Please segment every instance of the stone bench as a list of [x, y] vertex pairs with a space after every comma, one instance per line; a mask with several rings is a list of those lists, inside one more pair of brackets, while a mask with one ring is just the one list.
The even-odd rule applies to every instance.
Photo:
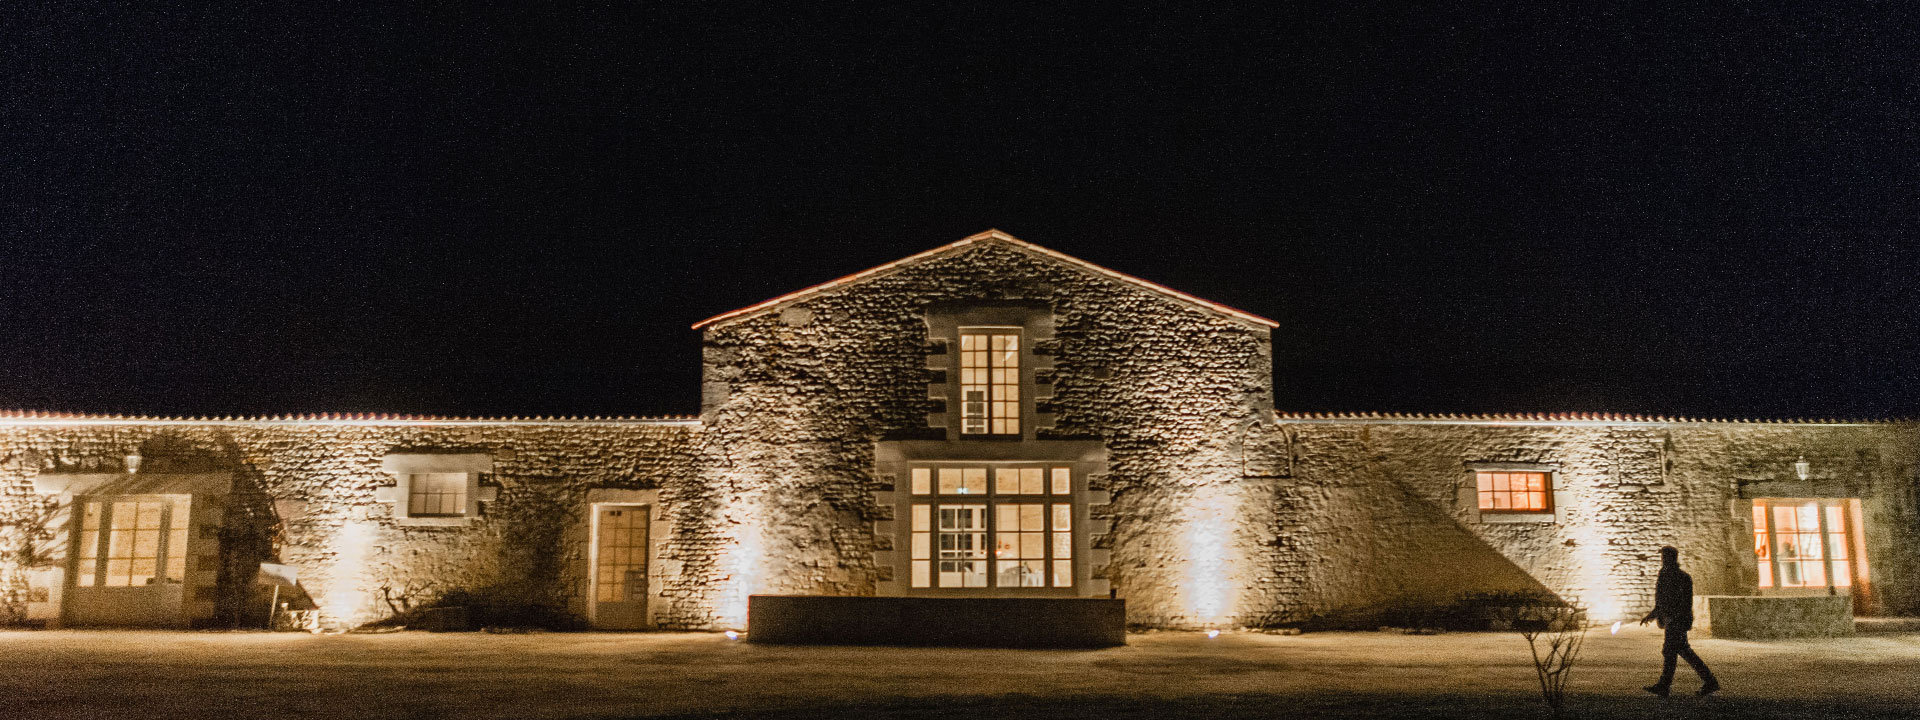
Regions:
[[1855, 631], [1852, 609], [1853, 601], [1851, 595], [1811, 595], [1807, 596], [1701, 596], [1696, 598], [1696, 625], [1709, 630], [1714, 638], [1743, 639], [1771, 639], [1852, 636]]
[[1125, 645], [1125, 600], [1094, 598], [937, 598], [750, 595], [747, 639], [753, 643], [790, 644], [953, 646], [1024, 648], [1086, 648]]

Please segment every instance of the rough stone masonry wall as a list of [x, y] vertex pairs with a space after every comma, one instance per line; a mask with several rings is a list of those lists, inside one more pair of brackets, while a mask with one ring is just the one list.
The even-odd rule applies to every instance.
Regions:
[[[1292, 602], [1269, 608], [1269, 622], [1288, 622], [1375, 617], [1406, 607], [1444, 604], [1468, 592], [1546, 591], [1584, 603], [1603, 619], [1636, 617], [1650, 607], [1660, 546], [1676, 545], [1701, 594], [1753, 594], [1755, 587], [1750, 517], [1738, 497], [1863, 497], [1869, 558], [1874, 573], [1873, 611], [1910, 614], [1920, 609], [1920, 523], [1916, 523], [1915, 461], [1920, 435], [1909, 425], [1829, 427], [1788, 424], [1679, 423], [1664, 425], [1595, 425], [1375, 424], [1355, 422], [1290, 424], [1298, 457], [1293, 484], [1283, 491], [1281, 504], [1289, 523], [1280, 537], [1294, 563], [1274, 572], [1304, 575], [1303, 592]], [[1476, 520], [1467, 462], [1554, 463], [1565, 506], [1552, 523], [1489, 523]], [[1808, 483], [1798, 482], [1792, 463], [1804, 453], [1814, 472]]]
[[[577, 622], [584, 580], [574, 568], [584, 557], [583, 517], [586, 491], [593, 488], [662, 489], [663, 496], [677, 490], [687, 480], [693, 428], [685, 425], [635, 423], [406, 426], [279, 423], [198, 423], [194, 424], [22, 426], [0, 427], [0, 527], [21, 528], [47, 501], [33, 492], [33, 477], [49, 468], [85, 470], [95, 465], [117, 469], [123, 456], [136, 450], [146, 458], [141, 471], [235, 470], [235, 492], [227, 500], [226, 552], [236, 568], [261, 559], [299, 567], [301, 583], [335, 621], [358, 625], [459, 590], [477, 603], [530, 620], [563, 624]], [[390, 503], [375, 500], [375, 489], [394, 485], [394, 477], [382, 469], [382, 458], [391, 452], [481, 451], [493, 456], [498, 499], [485, 507], [482, 519], [462, 527], [402, 527], [393, 522]], [[223, 581], [223, 617], [234, 617], [237, 587], [251, 581], [250, 569]], [[0, 561], [0, 576], [17, 595], [23, 581], [13, 546]], [[673, 546], [676, 559], [702, 552], [700, 546]], [[8, 538], [16, 547], [22, 539], [17, 531]]]
[[1110, 577], [1133, 622], [1161, 625], [1206, 624], [1232, 612], [1239, 594], [1279, 592], [1268, 582], [1195, 584], [1191, 549], [1197, 542], [1214, 548], [1213, 568], [1254, 578], [1253, 568], [1274, 565], [1269, 505], [1260, 501], [1239, 523], [1222, 515], [1242, 496], [1271, 497], [1271, 489], [1245, 480], [1240, 443], [1246, 427], [1272, 406], [1268, 331], [999, 243], [980, 243], [790, 305], [710, 327], [705, 335], [704, 428], [696, 451], [702, 479], [688, 487], [707, 495], [690, 504], [709, 516], [687, 519], [688, 541], [729, 550], [688, 563], [679, 614], [729, 624], [741, 621], [747, 593], [872, 594], [875, 584], [873, 521], [881, 518], [871, 493], [893, 481], [874, 474], [875, 441], [944, 438], [927, 420], [944, 405], [928, 396], [928, 307], [1009, 300], [1044, 302], [1054, 308], [1054, 340], [1032, 350], [1053, 358], [1052, 397], [1041, 405], [1054, 421], [1038, 433], [1040, 439], [1099, 439], [1109, 450], [1109, 472], [1091, 482], [1112, 492], [1113, 532], [1095, 542], [1113, 547], [1112, 564], [1094, 572]]

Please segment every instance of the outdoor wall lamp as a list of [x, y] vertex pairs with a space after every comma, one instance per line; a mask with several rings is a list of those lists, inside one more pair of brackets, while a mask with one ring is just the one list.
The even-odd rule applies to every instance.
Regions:
[[143, 458], [139, 453], [130, 453], [124, 457], [126, 471], [130, 474], [137, 473], [141, 465]]
[[1809, 480], [1811, 463], [1801, 455], [1794, 463], [1794, 467], [1798, 478], [1802, 481]]

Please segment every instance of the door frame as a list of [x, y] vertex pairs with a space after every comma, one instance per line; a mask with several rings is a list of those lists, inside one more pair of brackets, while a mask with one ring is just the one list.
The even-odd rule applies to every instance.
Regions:
[[597, 543], [599, 512], [605, 506], [630, 506], [646, 508], [648, 521], [647, 554], [647, 588], [642, 628], [653, 628], [659, 625], [659, 615], [665, 608], [663, 591], [665, 574], [662, 570], [660, 555], [666, 537], [671, 535], [665, 514], [658, 500], [658, 490], [635, 490], [595, 489], [588, 492], [581, 523], [580, 541], [584, 547], [575, 577], [580, 579], [576, 596], [580, 615], [585, 618], [589, 626], [598, 628], [597, 575], [598, 548]]

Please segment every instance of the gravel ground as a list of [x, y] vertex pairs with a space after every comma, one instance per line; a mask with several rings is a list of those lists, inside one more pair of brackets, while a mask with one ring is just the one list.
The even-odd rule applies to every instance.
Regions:
[[[1328, 633], [1300, 635], [1153, 633], [1133, 635], [1127, 647], [1093, 651], [1033, 651], [889, 648], [805, 648], [758, 646], [710, 634], [394, 634], [326, 636], [292, 634], [46, 631], [0, 633], [0, 718], [455, 718], [459, 719], [658, 716], [794, 718], [815, 717], [1251, 718], [1256, 717], [1546, 717], [1525, 642], [1512, 634], [1399, 635], [1383, 633]], [[1675, 698], [1663, 702], [1639, 690], [1657, 676], [1659, 633], [1631, 626], [1615, 637], [1602, 628], [1590, 635], [1571, 688], [1571, 717], [1807, 718], [1920, 716], [1920, 634], [1894, 634], [1830, 640], [1758, 643], [1702, 638], [1694, 643], [1728, 688], [1717, 698], [1692, 697], [1697, 683], [1683, 664]]]

